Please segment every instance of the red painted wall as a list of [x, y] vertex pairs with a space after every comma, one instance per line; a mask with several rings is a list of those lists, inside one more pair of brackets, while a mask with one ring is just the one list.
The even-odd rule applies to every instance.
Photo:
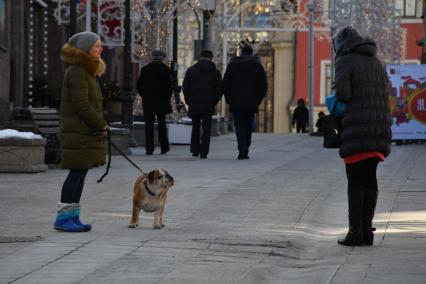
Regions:
[[[303, 98], [307, 103], [309, 100], [309, 77], [308, 63], [309, 57], [308, 51], [309, 47], [308, 36], [309, 36], [308, 32], [298, 32], [296, 46], [297, 44], [296, 55], [296, 64], [295, 68], [296, 72], [296, 90], [295, 103], [298, 99]], [[314, 79], [314, 101], [315, 105], [319, 104], [320, 94], [320, 83], [321, 61], [326, 59], [330, 59], [331, 46], [327, 40], [323, 40], [321, 41], [315, 40], [314, 47], [314, 68], [315, 72]]]

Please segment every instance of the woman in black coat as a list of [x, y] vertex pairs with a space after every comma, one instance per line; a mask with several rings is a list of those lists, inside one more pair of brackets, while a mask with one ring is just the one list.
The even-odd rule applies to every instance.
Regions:
[[347, 26], [338, 31], [333, 40], [333, 45], [336, 56], [335, 73], [335, 88], [337, 101], [345, 103], [346, 109], [342, 124], [340, 155], [345, 161], [348, 184], [349, 230], [345, 238], [338, 241], [339, 244], [349, 246], [373, 245], [373, 232], [372, 221], [374, 214], [377, 200], [378, 190], [376, 174], [378, 163], [390, 154], [391, 132], [391, 117], [388, 103], [387, 76], [383, 66], [376, 56], [376, 44], [371, 39], [362, 37], [353, 27]]
[[142, 103], [145, 122], [145, 147], [147, 155], [152, 155], [154, 148], [154, 126], [155, 118], [157, 118], [159, 140], [161, 148], [161, 155], [166, 153], [170, 150], [166, 127], [165, 116], [172, 112], [171, 104], [172, 86], [172, 79], [170, 69], [163, 61], [166, 55], [161, 51], [157, 50], [152, 53], [152, 62], [142, 68], [138, 79], [136, 88], [139, 94], [142, 98]]

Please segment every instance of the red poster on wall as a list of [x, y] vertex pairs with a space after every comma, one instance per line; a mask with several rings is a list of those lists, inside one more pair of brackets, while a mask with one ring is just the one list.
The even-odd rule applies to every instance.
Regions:
[[420, 65], [389, 65], [386, 67], [389, 78], [390, 96], [389, 100], [392, 117], [392, 124], [393, 140], [426, 140], [426, 108], [425, 104], [426, 96], [426, 64]]

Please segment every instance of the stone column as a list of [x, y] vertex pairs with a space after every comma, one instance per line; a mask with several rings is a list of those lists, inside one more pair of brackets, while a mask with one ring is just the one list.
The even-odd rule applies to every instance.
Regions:
[[[294, 95], [294, 78], [295, 74], [294, 61], [294, 46], [295, 44], [293, 40], [284, 39], [283, 41], [277, 41], [271, 44], [274, 50], [274, 133], [290, 133], [291, 116], [288, 107]], [[293, 34], [288, 34], [287, 38]]]

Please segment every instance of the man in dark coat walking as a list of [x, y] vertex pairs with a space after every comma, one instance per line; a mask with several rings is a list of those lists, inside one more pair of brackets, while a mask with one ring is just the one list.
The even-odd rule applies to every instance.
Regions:
[[258, 108], [267, 91], [267, 83], [266, 74], [262, 66], [258, 57], [253, 56], [253, 48], [248, 44], [244, 42], [240, 46], [242, 55], [232, 58], [226, 70], [223, 80], [223, 93], [233, 115], [239, 152], [238, 159], [249, 159], [248, 153], [251, 143], [252, 133], [254, 125], [254, 114], [258, 112]]
[[170, 149], [165, 119], [166, 115], [172, 112], [171, 104], [172, 88], [172, 78], [170, 69], [163, 61], [166, 55], [161, 51], [157, 50], [152, 53], [152, 62], [142, 68], [138, 79], [136, 88], [139, 94], [142, 98], [142, 103], [145, 122], [145, 147], [147, 155], [152, 155], [154, 151], [154, 126], [155, 118], [157, 118], [159, 140], [161, 148], [161, 154], [167, 153]]
[[304, 99], [299, 99], [297, 102], [297, 107], [294, 109], [292, 119], [292, 123], [293, 129], [296, 125], [296, 129], [297, 133], [306, 133], [306, 127], [309, 126], [308, 119], [309, 121], [309, 110], [306, 108]]
[[[221, 75], [212, 61], [213, 57], [212, 51], [208, 50], [202, 50], [200, 54], [200, 60], [187, 70], [183, 83], [183, 90], [185, 101], [189, 108], [188, 113], [192, 120], [191, 146], [190, 151], [194, 157], [200, 156], [200, 158], [205, 159], [209, 151], [211, 128], [212, 116], [215, 112], [215, 107], [221, 96]], [[202, 125], [201, 140], [200, 139], [200, 124]]]

